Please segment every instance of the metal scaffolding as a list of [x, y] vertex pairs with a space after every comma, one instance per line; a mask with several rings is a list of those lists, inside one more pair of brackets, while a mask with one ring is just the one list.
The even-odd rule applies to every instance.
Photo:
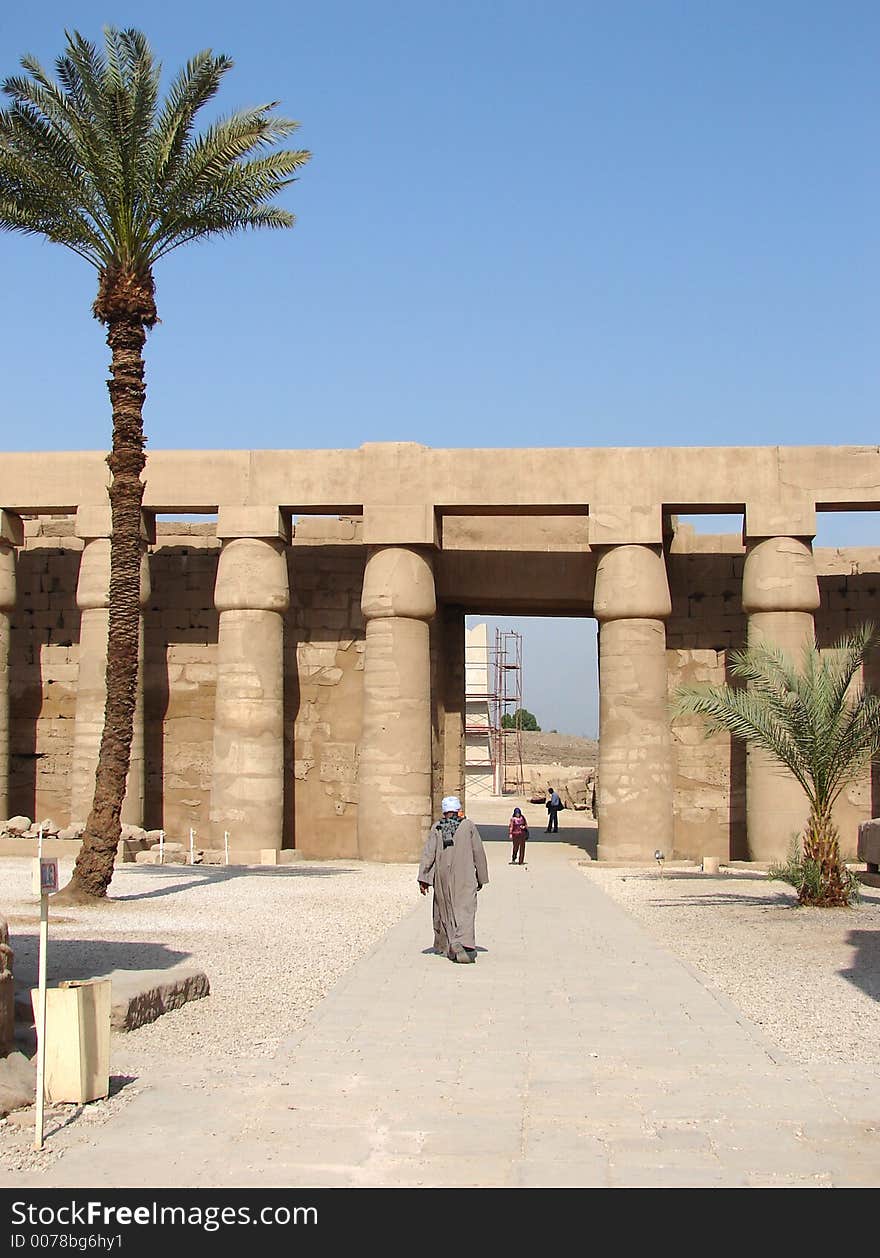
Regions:
[[496, 627], [493, 657], [493, 687], [490, 697], [490, 720], [494, 752], [494, 794], [510, 793], [521, 794], [524, 788], [523, 755], [521, 719], [522, 706], [522, 635], [515, 630], [502, 630]]
[[469, 795], [522, 793], [524, 786], [521, 716], [522, 704], [522, 635], [516, 631], [496, 629], [493, 648], [488, 645], [485, 625], [478, 625], [468, 633], [465, 650], [466, 680], [465, 728], [467, 788]]

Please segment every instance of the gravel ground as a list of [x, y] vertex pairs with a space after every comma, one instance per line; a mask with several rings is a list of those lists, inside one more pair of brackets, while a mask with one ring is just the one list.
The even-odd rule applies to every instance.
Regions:
[[[32, 1150], [33, 1110], [0, 1121], [0, 1168], [6, 1171], [39, 1170], [63, 1155], [65, 1123], [71, 1140], [82, 1140], [140, 1089], [145, 1064], [197, 1074], [207, 1065], [215, 1078], [247, 1059], [272, 1057], [280, 1041], [296, 1030], [333, 984], [418, 903], [413, 865], [374, 865], [353, 861], [328, 861], [242, 871], [180, 866], [122, 866], [111, 886], [113, 902], [97, 908], [60, 910], [50, 917], [49, 979], [83, 977], [117, 968], [152, 969], [187, 961], [207, 972], [213, 993], [136, 1031], [113, 1035], [111, 1068], [116, 1080], [110, 1099], [84, 1107], [56, 1107], [51, 1117], [57, 1133], [40, 1154]], [[702, 973], [789, 1055], [801, 1063], [845, 1064], [880, 1074], [880, 890], [865, 887], [862, 905], [849, 910], [799, 909], [792, 889], [751, 871], [729, 871], [713, 878], [692, 870], [610, 869], [591, 862], [579, 868], [635, 917], [660, 944]], [[2, 864], [0, 903], [9, 921], [17, 983], [35, 982], [38, 912], [30, 889], [31, 861], [9, 857]]]
[[[113, 1065], [132, 1056], [222, 1058], [272, 1057], [279, 1042], [297, 1029], [338, 978], [372, 948], [419, 899], [412, 865], [378, 865], [355, 861], [327, 861], [247, 869], [176, 866], [123, 866], [115, 872], [110, 891], [112, 904], [51, 912], [48, 979], [85, 977], [115, 969], [160, 969], [179, 962], [193, 964], [207, 972], [212, 994], [136, 1030], [114, 1036]], [[30, 889], [30, 861], [9, 859], [3, 863], [1, 904], [9, 922], [16, 984], [36, 982], [39, 912]]]
[[[295, 1032], [336, 981], [382, 939], [387, 930], [419, 902], [413, 865], [377, 865], [354, 861], [328, 861], [241, 870], [206, 867], [125, 865], [116, 871], [111, 886], [111, 904], [50, 912], [48, 981], [96, 975], [114, 969], [161, 969], [181, 962], [196, 965], [208, 974], [212, 993], [133, 1031], [113, 1034], [111, 1046], [111, 1097], [85, 1106], [58, 1105], [47, 1108], [47, 1130], [54, 1134], [40, 1152], [33, 1150], [33, 1107], [0, 1120], [0, 1170], [14, 1173], [45, 1170], [63, 1156], [65, 1143], [92, 1139], [89, 1133], [140, 1092], [145, 1065], [217, 1078], [245, 1059], [272, 1058], [280, 1041]], [[31, 860], [6, 858], [0, 876], [0, 906], [9, 923], [16, 987], [36, 985], [39, 909], [31, 892]], [[61, 883], [66, 883], [73, 861], [61, 861]], [[30, 1054], [34, 1045], [25, 1040], [19, 1046]]]
[[774, 1042], [799, 1063], [845, 1064], [880, 1073], [880, 889], [864, 887], [861, 904], [850, 909], [798, 908], [793, 888], [753, 872], [723, 871], [718, 877], [684, 870], [611, 869], [592, 864], [580, 868], [637, 920], [657, 942], [702, 973]]

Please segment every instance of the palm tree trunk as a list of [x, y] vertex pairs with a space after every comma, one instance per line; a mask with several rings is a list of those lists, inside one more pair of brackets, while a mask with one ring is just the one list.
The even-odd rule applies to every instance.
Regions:
[[804, 859], [817, 863], [820, 871], [820, 884], [818, 893], [810, 892], [805, 883], [799, 894], [800, 903], [822, 906], [846, 906], [850, 902], [842, 881], [839, 842], [839, 833], [829, 810], [818, 808], [814, 805], [811, 809], [804, 835]]
[[108, 463], [113, 477], [109, 492], [112, 516], [109, 621], [104, 726], [99, 752], [94, 799], [71, 881], [61, 894], [67, 903], [90, 902], [105, 897], [112, 876], [121, 830], [120, 818], [129, 767], [137, 689], [140, 611], [141, 511], [145, 483], [139, 478], [145, 465], [142, 411], [145, 398], [143, 348], [147, 331], [137, 317], [114, 318], [108, 325], [107, 342], [112, 351], [111, 378], [108, 383], [113, 412], [113, 441]]

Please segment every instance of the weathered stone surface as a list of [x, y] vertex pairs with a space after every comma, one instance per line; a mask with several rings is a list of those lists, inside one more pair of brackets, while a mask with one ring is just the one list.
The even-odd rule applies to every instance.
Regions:
[[[229, 754], [225, 807], [242, 814], [241, 824], [210, 826], [218, 665], [218, 612], [212, 601], [220, 548], [214, 524], [162, 521], [149, 560], [155, 594], [145, 609], [144, 689], [148, 713], [147, 816], [181, 836], [192, 826], [218, 850], [224, 828], [244, 844], [252, 814], [264, 814], [263, 784], [282, 782], [283, 805], [256, 844], [300, 845], [308, 856], [356, 856], [359, 781], [387, 776], [388, 825], [415, 829], [409, 802], [422, 792], [404, 778], [408, 760], [395, 753], [384, 767], [364, 736], [364, 695], [377, 686], [404, 694], [413, 677], [394, 677], [386, 659], [364, 682], [365, 638], [361, 599], [368, 540], [394, 551], [432, 551], [439, 612], [478, 606], [502, 614], [654, 617], [666, 621], [666, 682], [724, 680], [727, 652], [746, 642], [747, 606], [770, 636], [791, 612], [813, 614], [820, 641], [829, 642], [866, 619], [880, 619], [880, 550], [876, 547], [816, 552], [817, 600], [808, 566], [816, 504], [873, 505], [880, 493], [880, 451], [875, 447], [723, 450], [570, 450], [561, 465], [557, 451], [433, 451], [412, 443], [380, 443], [359, 451], [151, 453], [146, 508], [214, 511], [219, 501], [234, 549], [251, 556], [268, 511], [273, 534], [280, 501], [303, 510], [292, 546], [282, 546], [292, 603], [283, 620], [279, 683], [273, 683], [283, 720], [262, 765], [260, 735], [248, 723], [263, 720], [255, 690], [237, 713], [238, 693], [221, 696], [222, 721], [238, 741]], [[5, 573], [9, 659], [5, 674], [9, 705], [8, 811], [65, 820], [84, 814], [70, 799], [78, 693], [104, 682], [91, 674], [106, 631], [92, 631], [105, 612], [106, 467], [98, 456], [9, 456], [0, 468], [0, 501], [46, 514], [6, 538]], [[729, 739], [677, 722], [672, 750], [676, 853], [745, 856], [746, 769]], [[431, 642], [432, 674], [427, 710], [435, 740], [428, 769], [432, 794], [446, 775], [460, 781], [456, 748], [464, 739], [441, 692], [455, 652]], [[366, 582], [368, 617], [420, 618], [426, 610], [409, 581], [398, 591], [398, 555], [388, 555]], [[625, 570], [596, 592], [597, 559], [618, 543], [655, 570], [659, 561], [659, 520], [673, 610]], [[709, 535], [672, 522], [667, 512], [676, 509], [745, 510], [749, 572], [744, 590], [744, 531]], [[868, 774], [839, 800], [835, 813], [845, 847], [872, 808]], [[242, 606], [265, 607], [267, 582], [245, 557], [231, 585], [252, 585]], [[367, 750], [366, 778], [324, 750], [345, 743]], [[767, 779], [769, 840], [785, 855], [775, 784]], [[650, 773], [651, 743], [645, 762], [620, 760], [621, 788]], [[768, 812], [751, 766], [752, 829]], [[96, 703], [94, 723], [80, 712], [81, 735], [98, 735], [103, 714]], [[241, 794], [239, 800], [235, 756], [250, 741]], [[82, 760], [83, 799], [89, 804], [94, 776]], [[363, 504], [365, 520], [325, 514]], [[14, 563], [15, 600], [9, 601], [11, 551], [25, 542]], [[78, 518], [57, 514], [59, 502], [84, 507]], [[105, 523], [87, 524], [90, 506], [100, 503]], [[252, 669], [248, 685], [262, 686], [262, 666]], [[543, 513], [551, 484], [554, 515]], [[413, 660], [394, 652], [405, 674]]]
[[877, 873], [877, 866], [880, 866], [880, 818], [873, 818], [859, 825], [858, 830], [858, 859], [875, 868], [871, 872]]
[[7, 921], [0, 919], [0, 1058], [11, 1052], [14, 1042], [15, 1024], [13, 964], [14, 955], [9, 943], [9, 934]]
[[5, 1117], [14, 1110], [34, 1104], [36, 1080], [36, 1062], [19, 1052], [12, 1052], [0, 1061], [0, 1117]]
[[114, 971], [101, 977], [111, 978], [111, 1028], [121, 1031], [132, 1030], [155, 1020], [163, 1014], [180, 1007], [189, 1001], [203, 998], [210, 994], [210, 985], [206, 973], [193, 967], [180, 965], [165, 970], [143, 971]]
[[144, 864], [187, 864], [189, 859], [189, 847], [179, 842], [166, 841], [162, 847], [157, 843], [151, 847], [138, 850], [133, 854], [135, 863]]
[[23, 835], [32, 825], [31, 819], [22, 815], [18, 815], [8, 819], [4, 828], [11, 834]]

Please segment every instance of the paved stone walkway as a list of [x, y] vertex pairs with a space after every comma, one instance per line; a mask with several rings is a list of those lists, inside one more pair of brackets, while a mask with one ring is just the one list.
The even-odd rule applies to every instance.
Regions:
[[578, 850], [567, 843], [531, 842], [528, 868], [509, 867], [506, 841], [489, 845], [492, 884], [482, 893], [476, 927], [480, 953], [475, 966], [458, 966], [424, 951], [432, 940], [427, 898], [341, 981], [274, 1061], [248, 1062], [213, 1082], [201, 1072], [158, 1078], [85, 1144], [73, 1143], [48, 1176], [17, 1177], [18, 1185], [79, 1187], [568, 1186], [875, 1186], [880, 1183], [880, 1102], [867, 1079], [793, 1065], [700, 977], [663, 950], [577, 866]]

